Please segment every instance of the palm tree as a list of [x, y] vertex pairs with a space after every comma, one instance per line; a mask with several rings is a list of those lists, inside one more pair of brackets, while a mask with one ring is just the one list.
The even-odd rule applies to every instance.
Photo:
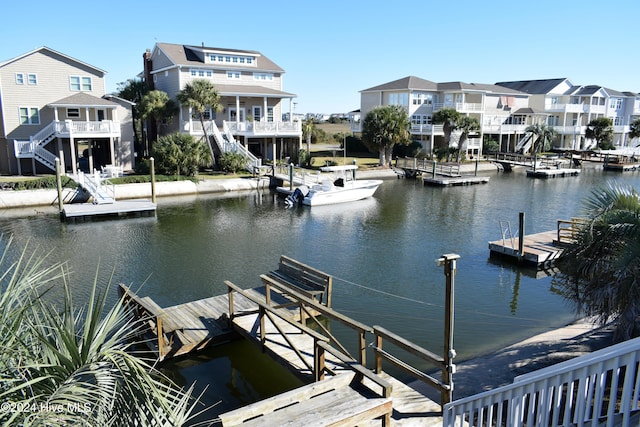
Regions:
[[457, 160], [460, 161], [460, 151], [467, 148], [465, 145], [467, 140], [470, 133], [478, 131], [480, 128], [480, 124], [477, 118], [473, 117], [465, 116], [461, 116], [459, 120], [457, 125], [458, 129], [462, 131], [460, 136], [457, 156]]
[[[0, 259], [0, 375], [0, 394], [5, 410], [0, 411], [0, 424], [5, 425], [89, 426], [156, 425], [183, 425], [190, 417], [193, 409], [192, 390], [181, 390], [144, 360], [131, 353], [133, 340], [141, 324], [131, 322], [129, 314], [121, 300], [110, 309], [106, 309], [104, 292], [98, 292], [95, 280], [86, 309], [75, 308], [67, 282], [64, 264], [45, 266], [45, 258], [30, 254], [26, 248], [14, 258], [10, 239]], [[63, 301], [55, 306], [46, 293], [56, 288], [64, 290]]]
[[175, 115], [177, 111], [177, 107], [174, 101], [170, 99], [169, 95], [165, 92], [157, 90], [152, 90], [143, 96], [139, 105], [139, 109], [140, 115], [143, 120], [152, 120], [155, 126], [155, 137], [150, 139], [147, 149], [147, 154], [153, 152], [153, 145], [151, 141], [156, 140], [160, 133], [161, 124], [165, 120]]
[[636, 138], [640, 137], [640, 119], [635, 119], [630, 123], [630, 127], [629, 138], [633, 139]]
[[597, 147], [604, 150], [614, 148], [612, 143], [614, 134], [613, 127], [613, 122], [611, 118], [605, 117], [602, 117], [591, 120], [588, 124], [585, 133], [585, 137], [596, 141]]
[[312, 118], [310, 117], [302, 123], [302, 127], [303, 135], [304, 135], [306, 139], [307, 148], [307, 152], [310, 156], [311, 151], [311, 147], [312, 137], [315, 130], [315, 124]]
[[143, 153], [144, 149], [141, 145], [141, 139], [139, 135], [142, 131], [140, 116], [140, 103], [143, 97], [151, 90], [148, 84], [144, 80], [138, 79], [129, 79], [125, 82], [118, 83], [118, 87], [117, 96], [130, 101], [134, 103], [132, 110], [132, 117], [134, 124], [133, 128], [135, 149], [140, 154], [145, 155], [149, 153]]
[[154, 154], [158, 170], [164, 173], [191, 176], [196, 176], [200, 166], [205, 166], [210, 164], [210, 155], [209, 151], [203, 142], [188, 134], [182, 133], [175, 133], [160, 138], [155, 145]]
[[371, 149], [377, 149], [379, 153], [379, 165], [383, 166], [387, 165], [387, 161], [391, 161], [393, 146], [397, 144], [407, 145], [411, 142], [409, 129], [410, 123], [408, 115], [406, 111], [402, 106], [391, 105], [376, 107], [367, 114], [363, 122], [362, 141], [366, 145]]
[[443, 130], [446, 147], [439, 147], [448, 149], [451, 145], [451, 136], [452, 132], [458, 128], [458, 124], [460, 120], [461, 115], [458, 111], [452, 108], [442, 108], [434, 113], [432, 117], [432, 124], [443, 124]]
[[615, 319], [617, 338], [627, 339], [640, 334], [640, 194], [632, 187], [622, 187], [611, 183], [608, 187], [594, 190], [591, 196], [585, 200], [584, 206], [586, 221], [577, 234], [575, 246], [565, 251], [560, 266], [563, 274], [555, 280], [565, 295], [570, 295], [588, 315], [597, 316], [602, 323]]
[[197, 114], [201, 123], [204, 135], [204, 138], [208, 145], [210, 151], [212, 164], [215, 166], [215, 155], [205, 124], [205, 113], [208, 108], [216, 112], [222, 110], [222, 106], [220, 102], [220, 96], [214, 85], [207, 80], [201, 79], [196, 79], [191, 82], [186, 84], [184, 88], [176, 95], [179, 102], [188, 107]]
[[548, 150], [551, 146], [551, 143], [557, 134], [555, 129], [545, 124], [533, 124], [524, 129], [526, 133], [533, 133], [532, 137], [533, 143], [531, 151], [534, 157], [533, 164], [534, 171], [536, 169], [537, 157], [537, 153]]

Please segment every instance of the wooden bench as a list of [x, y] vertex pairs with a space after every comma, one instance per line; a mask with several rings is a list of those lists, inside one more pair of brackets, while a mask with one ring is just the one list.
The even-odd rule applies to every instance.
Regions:
[[315, 299], [326, 306], [331, 308], [332, 286], [332, 276], [286, 256], [282, 255], [277, 268], [266, 275], [281, 284], [294, 290], [310, 298]]
[[223, 427], [235, 426], [250, 427], [268, 427], [290, 425], [296, 425], [308, 427], [341, 426], [350, 427], [379, 417], [383, 426], [390, 426], [390, 416], [393, 409], [390, 394], [390, 387], [386, 388], [384, 379], [377, 377], [383, 384], [383, 389], [388, 390], [388, 395], [379, 396], [363, 385], [359, 375], [354, 372], [344, 372], [330, 378], [307, 385], [273, 397], [220, 415]]

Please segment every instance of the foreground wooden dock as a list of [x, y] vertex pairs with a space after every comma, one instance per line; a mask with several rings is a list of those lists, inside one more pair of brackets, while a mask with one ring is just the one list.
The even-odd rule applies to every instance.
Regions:
[[[442, 423], [442, 407], [451, 397], [453, 388], [449, 378], [453, 369], [450, 358], [438, 356], [378, 326], [366, 326], [331, 309], [331, 276], [284, 256], [276, 270], [260, 276], [263, 286], [245, 290], [227, 280], [227, 294], [164, 308], [159, 307], [151, 298], [138, 296], [125, 285], [119, 287], [123, 300], [131, 309], [132, 314], [144, 324], [144, 339], [162, 361], [241, 337], [248, 339], [308, 384], [292, 391], [219, 415], [223, 426], [257, 426], [290, 425], [304, 420], [303, 425], [316, 426], [341, 425], [375, 426], [436, 426]], [[436, 402], [382, 370], [383, 361], [392, 364], [433, 387], [442, 395], [442, 402]], [[400, 355], [390, 353], [393, 348], [424, 360], [442, 370], [442, 381], [403, 362]], [[353, 330], [356, 337], [354, 355], [330, 332], [336, 325], [343, 325]], [[374, 342], [375, 368], [367, 368], [366, 353], [372, 337]], [[448, 282], [454, 277], [456, 255], [451, 254], [451, 259], [443, 258], [450, 270]]]
[[537, 178], [551, 178], [562, 177], [575, 176], [579, 175], [581, 170], [576, 168], [563, 168], [551, 169], [542, 168], [538, 169], [526, 169], [526, 175], [530, 177]]
[[488, 183], [490, 179], [489, 177], [473, 176], [445, 177], [427, 177], [423, 177], [423, 182], [425, 185], [442, 186], [460, 186], [465, 185], [484, 184]]

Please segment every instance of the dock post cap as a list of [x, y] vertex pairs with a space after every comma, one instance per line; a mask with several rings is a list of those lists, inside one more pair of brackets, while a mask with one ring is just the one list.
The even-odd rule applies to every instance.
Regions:
[[446, 261], [456, 260], [460, 258], [460, 255], [453, 253], [449, 253], [451, 254], [443, 254], [440, 258], [436, 260], [437, 265], [439, 266], [443, 265]]

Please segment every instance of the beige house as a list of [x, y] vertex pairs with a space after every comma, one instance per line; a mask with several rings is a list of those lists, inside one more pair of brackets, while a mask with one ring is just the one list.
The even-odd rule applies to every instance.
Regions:
[[[413, 76], [409, 76], [404, 78], [366, 89], [361, 91], [361, 106], [360, 111], [362, 119], [375, 107], [387, 105], [399, 105], [405, 107], [411, 120], [411, 130], [412, 138], [420, 142], [425, 152], [430, 153], [441, 143], [444, 137], [443, 126], [432, 124], [431, 120], [434, 113], [443, 108], [452, 108], [464, 115], [476, 118], [481, 125], [480, 131], [470, 136], [464, 149], [468, 155], [478, 155], [482, 153], [483, 136], [489, 135], [505, 145], [513, 148], [524, 133], [524, 128], [540, 119], [538, 114], [529, 108], [529, 94], [498, 85], [457, 82], [438, 83]], [[352, 131], [361, 132], [360, 121], [352, 121]]]
[[[294, 99], [296, 95], [283, 91], [283, 75], [285, 71], [258, 51], [163, 43], [157, 43], [152, 50], [147, 50], [144, 55], [144, 77], [153, 89], [164, 91], [177, 102], [176, 95], [189, 83], [197, 79], [205, 79], [213, 84], [221, 96], [222, 111], [209, 110], [205, 113], [207, 134], [212, 137], [220, 152], [231, 150], [229, 143], [241, 145], [243, 149], [260, 160], [265, 159], [273, 160], [296, 155], [302, 143], [302, 132], [301, 123], [293, 119]], [[180, 131], [199, 137], [204, 135], [201, 122], [188, 107], [181, 106], [177, 117], [165, 126], [164, 133]]]
[[55, 172], [55, 158], [60, 160], [63, 171], [75, 174], [79, 170], [92, 171], [108, 165], [118, 166], [125, 170], [131, 169], [134, 161], [133, 143], [132, 104], [128, 101], [105, 95], [105, 71], [46, 47], [42, 47], [0, 64], [0, 174], [34, 174]]
[[560, 137], [555, 143], [556, 148], [581, 150], [595, 147], [595, 141], [585, 139], [585, 132], [588, 124], [591, 120], [602, 117], [610, 118], [613, 122], [614, 136], [613, 144], [618, 147], [637, 145], [637, 141], [632, 141], [629, 135], [631, 122], [640, 117], [640, 95], [630, 92], [622, 92], [596, 85], [575, 85], [567, 78], [501, 82], [496, 84], [531, 95], [530, 106], [534, 109], [545, 112], [547, 116], [547, 124], [555, 129]]

